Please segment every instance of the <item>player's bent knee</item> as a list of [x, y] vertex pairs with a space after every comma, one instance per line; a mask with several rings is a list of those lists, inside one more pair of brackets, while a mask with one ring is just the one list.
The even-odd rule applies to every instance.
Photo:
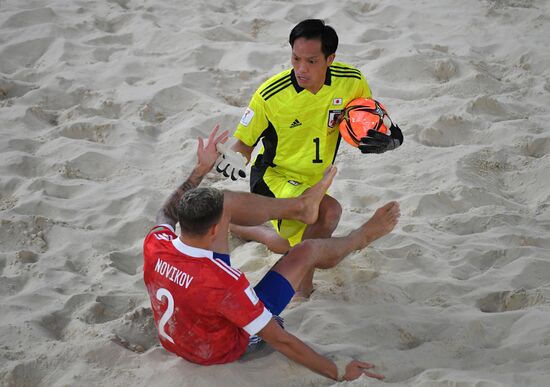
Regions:
[[291, 248], [286, 257], [294, 262], [294, 264], [303, 267], [314, 267], [315, 261], [315, 240], [305, 240]]
[[343, 211], [341, 206], [339, 202], [335, 199], [329, 197], [330, 200], [328, 200], [321, 205], [319, 219], [321, 220], [324, 226], [332, 231], [337, 227]]

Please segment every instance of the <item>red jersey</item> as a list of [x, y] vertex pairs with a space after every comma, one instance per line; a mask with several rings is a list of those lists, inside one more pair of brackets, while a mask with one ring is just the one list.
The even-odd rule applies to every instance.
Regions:
[[162, 225], [154, 227], [147, 236], [144, 243], [144, 281], [148, 291], [161, 344], [168, 350], [192, 362], [206, 365], [233, 362], [243, 355], [247, 348], [249, 337], [264, 328], [273, 316], [258, 298], [244, 274], [229, 265], [229, 256], [186, 245], [177, 236], [170, 225]]

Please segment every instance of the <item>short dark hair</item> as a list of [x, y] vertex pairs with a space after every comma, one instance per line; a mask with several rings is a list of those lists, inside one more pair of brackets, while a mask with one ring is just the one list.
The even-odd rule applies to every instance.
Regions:
[[178, 218], [182, 234], [190, 234], [196, 236], [202, 236], [206, 234], [211, 227], [220, 221], [223, 211], [224, 196], [222, 191], [209, 187], [204, 188], [195, 188], [186, 192], [180, 200], [177, 210]]
[[292, 48], [293, 47], [294, 41], [299, 38], [304, 38], [309, 40], [314, 39], [321, 40], [322, 50], [326, 58], [337, 51], [338, 43], [338, 37], [336, 31], [330, 26], [325, 24], [324, 20], [316, 19], [308, 19], [302, 21], [295, 26], [292, 30], [289, 37], [289, 42]]

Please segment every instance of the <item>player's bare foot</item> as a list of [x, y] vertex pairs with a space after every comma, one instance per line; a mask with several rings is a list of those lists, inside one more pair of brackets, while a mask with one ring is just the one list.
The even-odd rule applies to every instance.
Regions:
[[337, 171], [336, 166], [330, 166], [325, 172], [323, 179], [308, 189], [299, 197], [303, 203], [304, 207], [298, 220], [306, 224], [313, 224], [318, 220], [319, 206], [326, 192], [332, 183]]
[[399, 219], [400, 215], [400, 208], [398, 202], [392, 201], [377, 209], [372, 217], [359, 228], [356, 231], [359, 243], [359, 249], [362, 249], [372, 242], [389, 233], [393, 230]]

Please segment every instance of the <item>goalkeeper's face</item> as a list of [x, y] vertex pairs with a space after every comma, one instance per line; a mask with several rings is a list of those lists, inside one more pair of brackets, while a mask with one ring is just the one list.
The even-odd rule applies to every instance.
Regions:
[[292, 49], [292, 56], [291, 60], [297, 81], [300, 87], [304, 88], [315, 94], [321, 89], [325, 81], [327, 68], [331, 65], [335, 56], [333, 53], [326, 58], [322, 50], [321, 41], [317, 39], [311, 39], [299, 38], [294, 41]]

